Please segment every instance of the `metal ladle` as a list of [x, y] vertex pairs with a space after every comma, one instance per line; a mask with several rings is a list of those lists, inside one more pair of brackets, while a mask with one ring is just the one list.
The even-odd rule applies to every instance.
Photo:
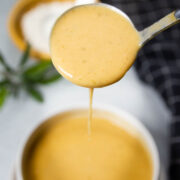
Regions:
[[[85, 6], [85, 7], [90, 6], [98, 6], [107, 8], [116, 13], [119, 14], [128, 20], [132, 25], [135, 31], [139, 33], [140, 39], [139, 44], [139, 48], [137, 48], [137, 52], [140, 48], [142, 48], [144, 44], [150, 40], [158, 34], [171, 26], [172, 26], [177, 23], [180, 22], [180, 9], [172, 12], [155, 23], [141, 31], [138, 31], [129, 17], [121, 10], [113, 6], [107, 4], [101, 3], [95, 3], [91, 4], [87, 4], [76, 6], [70, 9], [60, 16], [59, 19], [67, 13], [71, 11], [79, 8]], [[73, 76], [70, 71], [67, 70], [69, 69], [63, 69], [59, 63], [57, 67], [55, 66], [60, 73], [66, 78], [75, 84], [85, 87], [89, 87], [93, 88], [102, 87], [109, 85], [116, 82], [122, 78], [132, 64], [132, 62], [135, 58], [128, 62], [126, 62], [126, 63], [118, 77], [116, 76], [117, 77], [108, 81], [109, 82], [102, 81], [101, 76], [96, 77], [95, 81], [101, 83], [97, 83], [94, 85], [91, 81], [87, 83], [86, 78], [84, 78], [85, 75], [83, 74], [83, 81], [81, 78], [81, 83], [78, 78], [73, 80], [72, 81], [72, 76]], [[119, 67], [116, 68], [117, 72]], [[97, 70], [98, 72], [98, 67], [95, 71]], [[88, 66], [87, 64], [86, 62], [86, 66]], [[104, 73], [106, 74], [105, 70]], [[56, 26], [57, 25], [53, 26], [56, 27]], [[79, 73], [81, 72], [80, 70]]]
[[155, 23], [150, 26], [139, 32], [141, 36], [141, 42], [142, 44], [141, 43], [142, 47], [145, 43], [153, 38], [161, 32], [174, 25], [178, 23], [179, 21], [180, 23], [180, 10], [175, 10], [177, 11], [174, 11], [164, 17]]

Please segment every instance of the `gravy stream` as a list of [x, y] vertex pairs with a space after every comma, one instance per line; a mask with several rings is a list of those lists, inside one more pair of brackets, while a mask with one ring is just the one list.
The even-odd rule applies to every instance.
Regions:
[[68, 11], [62, 16], [57, 21], [52, 31], [50, 42], [51, 55], [53, 63], [56, 68], [64, 77], [72, 82], [72, 83], [89, 88], [89, 107], [88, 130], [89, 137], [91, 133], [92, 109], [92, 104], [93, 88], [107, 86], [121, 79], [128, 70], [134, 61], [140, 46], [140, 38], [138, 33], [128, 18], [106, 7], [96, 6], [94, 5], [90, 6], [80, 6], [69, 11]]
[[91, 132], [92, 120], [92, 116], [93, 110], [92, 106], [93, 100], [93, 95], [94, 89], [93, 88], [89, 88], [89, 108], [88, 123], [88, 132], [89, 138], [91, 136]]

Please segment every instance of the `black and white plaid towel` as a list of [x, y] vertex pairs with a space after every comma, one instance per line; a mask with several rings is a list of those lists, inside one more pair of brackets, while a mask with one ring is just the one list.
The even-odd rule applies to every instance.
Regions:
[[[176, 25], [158, 36], [146, 45], [143, 48], [140, 52], [136, 61], [135, 66], [138, 72], [140, 78], [151, 85], [160, 93], [170, 110], [172, 114], [171, 129], [170, 159], [169, 178], [171, 180], [180, 180], [180, 25]], [[179, 8], [180, 8], [180, 0], [102, 0], [102, 2], [111, 4], [119, 8], [128, 14], [136, 26], [139, 31], [146, 27], [150, 25], [167, 14]]]

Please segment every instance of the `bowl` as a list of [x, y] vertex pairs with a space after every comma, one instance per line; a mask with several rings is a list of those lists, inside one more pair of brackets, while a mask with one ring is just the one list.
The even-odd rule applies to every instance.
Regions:
[[[152, 180], [158, 180], [160, 175], [160, 162], [157, 147], [151, 135], [144, 125], [136, 118], [134, 116], [127, 112], [115, 107], [103, 105], [95, 105], [93, 109], [93, 116], [96, 117], [105, 117], [108, 119], [113, 119], [117, 124], [131, 133], [138, 132], [140, 139], [141, 137], [150, 154], [152, 160], [153, 170], [153, 176]], [[68, 113], [73, 113], [81, 115], [86, 114], [88, 113], [88, 109], [83, 106], [79, 106], [75, 105], [77, 106], [66, 107], [63, 109], [57, 114], [48, 118], [43, 120], [39, 123], [32, 129], [30, 131], [26, 136], [20, 147], [15, 164], [14, 172], [15, 180], [23, 180], [23, 171], [24, 163], [26, 160], [28, 152], [41, 134], [51, 125], [57, 121], [61, 121], [60, 120], [53, 117], [59, 117]]]

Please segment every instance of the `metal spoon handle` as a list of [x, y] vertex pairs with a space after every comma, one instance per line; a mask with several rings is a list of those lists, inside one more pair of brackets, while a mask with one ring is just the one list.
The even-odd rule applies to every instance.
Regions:
[[178, 10], [177, 10], [169, 14], [155, 23], [141, 31], [140, 30], [141, 40], [141, 45], [143, 46], [146, 42], [150, 40], [154, 37], [161, 32], [174, 25], [178, 23], [179, 21], [180, 23], [180, 9]]

